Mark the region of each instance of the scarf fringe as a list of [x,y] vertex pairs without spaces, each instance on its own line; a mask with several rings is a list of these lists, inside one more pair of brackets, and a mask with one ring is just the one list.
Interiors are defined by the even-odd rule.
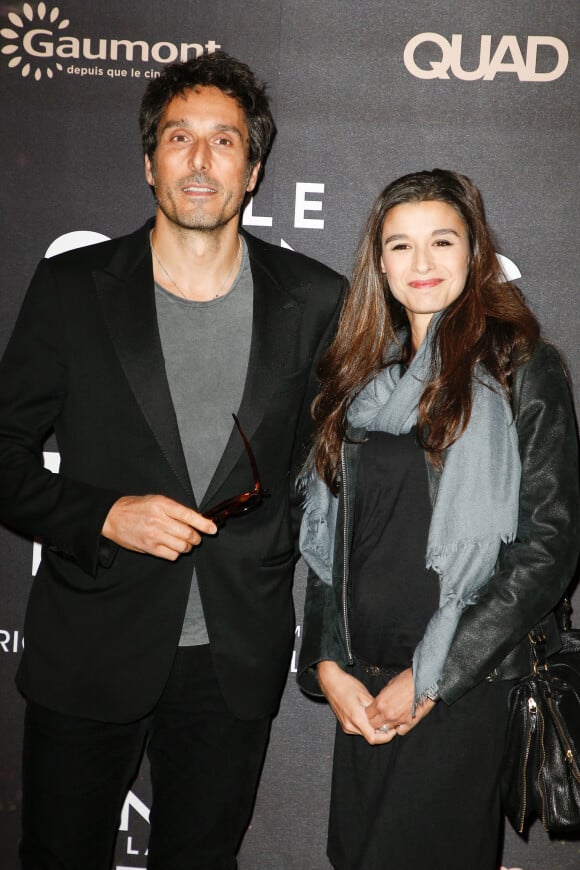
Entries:
[[435,701],[438,699],[439,685],[438,687],[438,680],[422,691],[419,696],[415,697],[411,713],[412,718],[414,718],[416,714],[416,709],[428,700]]
[[[455,555],[464,549],[472,549],[476,547],[479,549],[484,549],[495,547],[497,542],[496,538],[491,536],[487,536],[482,538],[463,538],[455,541],[447,542],[443,545],[435,549],[428,551],[426,555],[426,569],[432,569],[441,576],[442,568],[441,561],[451,556]],[[516,531],[501,531],[499,534],[501,541],[505,544],[512,544],[516,537]]]

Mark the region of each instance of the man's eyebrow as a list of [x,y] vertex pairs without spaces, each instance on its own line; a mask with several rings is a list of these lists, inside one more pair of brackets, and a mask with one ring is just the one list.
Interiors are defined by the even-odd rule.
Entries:
[[[178,119],[170,119],[164,124],[160,131],[161,135],[167,130],[179,128],[191,129],[192,125],[187,118],[182,118]],[[237,136],[241,139],[244,139],[241,130],[235,125],[217,123],[210,129],[214,132],[227,132]]]
[[242,139],[243,139],[243,135],[241,130],[237,126],[233,125],[223,124],[216,124],[213,129],[217,132],[228,132],[232,133]]

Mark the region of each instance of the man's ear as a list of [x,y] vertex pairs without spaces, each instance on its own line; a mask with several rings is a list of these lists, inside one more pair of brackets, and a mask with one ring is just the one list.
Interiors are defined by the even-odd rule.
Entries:
[[248,179],[248,183],[246,188],[246,192],[251,193],[255,188],[258,181],[261,169],[261,162],[259,161],[251,168]]
[[145,177],[147,182],[151,187],[155,187],[155,181],[152,164],[151,160],[147,154],[144,158],[144,163]]

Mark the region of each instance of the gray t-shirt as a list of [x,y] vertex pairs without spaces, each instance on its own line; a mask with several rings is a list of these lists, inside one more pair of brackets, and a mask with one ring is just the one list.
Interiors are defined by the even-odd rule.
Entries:
[[[167,375],[187,465],[196,501],[200,504],[216,469],[233,427],[232,413],[238,412],[245,384],[251,341],[253,306],[253,285],[246,244],[242,238],[243,254],[239,275],[227,294],[206,302],[199,302],[183,299],[155,284],[155,293],[158,323]],[[194,570],[190,594],[180,641],[181,646],[204,644],[209,641]]]

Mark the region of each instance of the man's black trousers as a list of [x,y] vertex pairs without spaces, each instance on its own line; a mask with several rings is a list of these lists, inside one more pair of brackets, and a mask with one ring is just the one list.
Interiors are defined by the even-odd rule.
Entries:
[[247,721],[235,718],[225,705],[212,665],[209,646],[179,648],[165,690],[150,717],[128,724],[105,723],[59,714],[29,701],[26,713],[23,758],[23,833],[20,852],[23,870],[111,870],[115,840],[124,799],[139,766],[145,743],[149,757],[153,795],[148,864],[150,870],[230,870],[236,867],[235,856],[251,816],[257,785],[269,734],[270,718]]

